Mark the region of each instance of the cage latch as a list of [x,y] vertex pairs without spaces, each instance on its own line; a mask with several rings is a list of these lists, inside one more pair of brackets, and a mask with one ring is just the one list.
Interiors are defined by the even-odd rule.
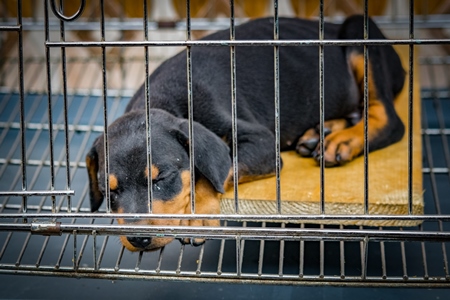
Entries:
[[56,235],[60,236],[62,235],[61,226],[60,228],[61,222],[47,221],[33,221],[31,225],[31,233],[33,234],[46,235],[44,236]]

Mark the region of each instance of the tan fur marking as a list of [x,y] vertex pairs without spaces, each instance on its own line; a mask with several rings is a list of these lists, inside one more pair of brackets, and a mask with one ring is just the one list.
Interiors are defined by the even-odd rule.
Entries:
[[[245,168],[240,165],[241,167],[239,170],[239,175],[238,173],[239,178],[238,182],[239,184],[253,181],[270,177],[275,176],[275,173],[266,174],[258,175],[252,175],[246,174],[248,168]],[[229,189],[233,188],[234,184],[233,168],[230,168],[230,170],[226,180],[225,179],[224,188],[225,191]]]
[[[153,180],[156,179],[159,174],[159,170],[156,166],[152,164],[151,169],[151,176]],[[149,168],[147,168],[149,167],[145,168],[145,176],[148,177],[149,175]]]
[[109,181],[110,189],[113,190],[117,190],[118,186],[118,181],[117,177],[113,174],[110,174],[109,177]]
[[[325,142],[326,150],[324,155],[327,162],[336,162],[336,154],[339,153],[342,161],[349,161],[362,153],[364,144],[364,119],[361,119],[358,123],[351,127],[333,132],[325,138]],[[368,136],[369,142],[375,138],[383,128],[387,127],[388,119],[385,107],[377,95],[375,84],[373,80],[371,65],[369,63],[368,70]],[[364,89],[364,57],[359,54],[350,56],[350,60],[356,80],[362,92]]]
[[324,128],[328,128],[332,132],[340,130],[342,130],[348,127],[348,123],[346,119],[332,119],[334,120],[325,121],[324,124]]
[[[372,72],[370,63],[369,62],[368,71],[368,107],[369,139],[374,137],[379,131],[387,125],[388,119],[385,108],[383,104],[379,98],[377,94],[375,84],[373,80]],[[353,67],[354,73],[357,81],[360,86],[361,91],[365,90],[364,89],[364,57],[361,55],[353,55],[349,58]],[[357,125],[364,122],[363,118]]]
[[247,182],[249,182],[257,180],[264,179],[270,177],[275,176],[275,173],[268,173],[270,174],[255,175],[251,175],[245,174],[241,176],[240,174],[239,179],[239,184]]

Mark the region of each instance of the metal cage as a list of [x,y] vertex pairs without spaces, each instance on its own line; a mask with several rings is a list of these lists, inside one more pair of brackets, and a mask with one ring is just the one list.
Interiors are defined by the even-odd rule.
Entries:
[[[268,10],[274,19],[274,39],[260,42],[234,41],[234,26],[246,20],[235,15],[235,1],[229,1],[229,18],[193,18],[190,14],[190,0],[186,1],[187,17],[166,21],[149,14],[150,1],[140,0],[142,16],[107,15],[112,0],[81,1],[72,11],[62,8],[63,1],[33,1],[36,14],[26,15],[26,1],[5,0],[0,25],[1,48],[0,67],[0,273],[119,279],[151,279],[308,285],[402,286],[415,287],[449,287],[450,205],[447,198],[450,191],[450,76],[449,37],[429,35],[434,29],[448,34],[450,19],[444,14],[414,13],[414,1],[388,1],[392,13],[373,18],[392,38],[388,40],[329,41],[318,38],[313,41],[278,41],[278,18],[284,1],[272,1]],[[230,69],[233,85],[239,84],[234,77],[235,63],[234,46],[273,46],[276,63],[279,54],[278,49],[285,46],[315,46],[321,54],[328,45],[366,44],[409,44],[409,118],[413,116],[413,77],[421,73],[424,214],[388,215],[327,215],[323,160],[320,166],[322,197],[320,210],[314,215],[286,215],[279,213],[272,215],[244,215],[239,213],[239,186],[235,185],[236,213],[231,215],[137,215],[133,218],[219,218],[223,225],[219,228],[116,225],[115,220],[118,216],[107,209],[91,215],[88,205],[88,190],[84,159],[87,149],[99,133],[107,133],[105,127],[121,113],[134,90],[163,59],[182,48],[188,48],[187,60],[190,67],[189,49],[196,46],[229,47],[231,55]],[[200,247],[183,246],[175,242],[156,252],[129,253],[116,239],[120,234],[189,237],[205,237],[210,239]],[[416,227],[377,227],[309,224],[314,220],[415,220],[424,222]],[[198,41],[193,38],[194,32],[230,28],[230,41]],[[320,31],[327,17],[338,23],[343,18],[324,15],[324,0],[317,1]],[[284,205],[280,195],[280,146],[276,143],[277,155],[277,207]],[[368,16],[368,0],[363,2],[362,11]],[[273,97],[278,110],[280,96],[277,92]],[[413,58],[420,61],[418,68],[413,68]],[[405,7],[404,15],[396,8],[401,4]],[[275,79],[280,70],[274,65]],[[231,100],[235,111],[236,94]],[[97,10],[85,6],[96,4]],[[279,137],[279,122],[275,126]],[[323,76],[319,82],[323,90]],[[409,154],[413,146],[410,139]],[[410,164],[409,183],[412,176]],[[304,223],[291,224],[293,220]]]

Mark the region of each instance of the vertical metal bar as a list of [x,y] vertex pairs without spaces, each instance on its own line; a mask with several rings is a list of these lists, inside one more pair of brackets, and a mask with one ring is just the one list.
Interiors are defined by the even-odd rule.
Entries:
[[[366,44],[364,44],[364,54],[363,52],[364,60],[364,111],[363,121],[364,123],[364,214],[369,214],[369,157],[368,159],[369,152],[368,129],[368,110],[369,106],[368,83],[368,74],[369,76],[368,67],[369,62],[368,60],[369,50]],[[369,27],[368,7],[367,0],[364,0],[364,40],[367,40],[369,37],[368,25]]]
[[[324,274],[325,260],[325,256],[324,251],[325,253],[325,247],[324,242],[325,241],[321,240],[319,242],[319,252],[320,265],[319,267],[320,271],[319,275],[320,279],[323,279],[325,275]],[[325,225],[321,224],[320,227],[321,230],[323,230]]]
[[[125,89],[125,79],[127,76],[127,69],[124,62],[125,62],[124,54],[128,48],[124,47],[119,47],[118,56],[118,66],[121,73],[121,85],[120,89],[123,90]],[[120,2],[119,14],[119,22],[123,22],[126,16],[126,1],[122,0]],[[120,30],[120,39],[123,40],[127,37],[126,36],[123,30]],[[144,7],[144,15],[147,13]]]
[[[414,45],[410,43],[409,48],[409,65],[408,106],[408,212],[410,215],[413,214],[413,155],[413,114],[414,100],[413,96],[414,80],[414,66],[413,62],[414,56]],[[409,4],[409,36],[410,40],[414,40],[414,0],[410,0]]]
[[398,6],[397,8],[398,1],[391,1],[391,20],[389,20],[393,23],[395,23],[397,18],[398,12]]
[[[59,257],[54,268],[58,269],[61,261],[65,252],[70,236],[67,235],[62,245]],[[100,109],[101,104],[97,102],[97,104],[93,109],[91,120],[89,122],[91,127],[95,121],[97,116]],[[86,185],[81,196],[82,200],[78,203],[75,212],[79,212],[86,194],[87,194],[88,187]],[[90,134],[88,132],[81,145],[81,147],[83,150],[89,138]],[[105,249],[108,238],[108,236],[106,236],[104,243],[102,247],[102,251],[106,250]],[[81,158],[82,152],[80,152],[77,158],[78,163]],[[98,265],[100,265],[102,255],[101,251]],[[59,206],[56,211],[60,211],[62,203],[62,201]],[[74,224],[76,221],[76,219],[72,219],[71,224]],[[86,101],[89,101],[89,96],[86,96]],[[92,90],[92,86],[88,89]],[[74,168],[74,172],[78,169]],[[112,219],[110,224],[112,224]],[[93,83],[93,79],[91,82]],[[81,117],[81,113],[79,116]]]
[[[0,259],[2,258],[5,252],[11,238],[12,238],[13,232],[9,232],[5,239],[4,244],[0,252]],[[38,139],[39,134],[36,132],[28,146],[27,145],[28,151],[26,152],[26,156],[30,155],[31,151]],[[7,155],[8,158],[12,157],[13,153],[15,153],[21,139],[19,135],[11,147],[11,152]],[[12,181],[10,188],[11,189],[15,187],[21,176],[21,172],[18,172]],[[32,189],[38,177],[37,175],[42,167],[41,164],[30,182],[30,186]],[[39,104],[41,98],[38,98],[33,104],[30,109],[30,112],[33,112]],[[29,235],[26,239],[21,252],[24,252],[29,240]],[[34,114],[29,113],[25,119],[25,124],[29,121]],[[2,212],[8,201],[10,197],[6,197],[0,212]],[[21,256],[20,254],[17,262],[20,262]],[[14,223],[16,223],[20,220],[16,219],[15,218]],[[19,212],[23,210],[23,205],[19,210]],[[44,116],[41,121],[44,122]],[[15,117],[15,113],[14,115],[11,117]],[[27,183],[28,186],[28,180]]]
[[[324,46],[319,44],[319,87],[320,109],[320,120],[319,129],[320,141],[319,145],[320,149],[320,155],[319,159],[320,167],[320,214],[325,214],[325,179],[324,172],[325,174],[324,166],[325,168],[324,153],[324,132],[325,112],[324,89]],[[319,9],[319,38],[322,42],[324,39],[324,0],[320,0]]]
[[[89,235],[85,235],[83,239],[83,241],[80,248],[78,256],[76,266],[77,264],[77,268],[81,263],[81,259],[82,260],[84,254],[84,250],[86,249],[88,238],[89,240]],[[90,222],[91,226],[93,224],[95,219],[91,219]]]
[[97,250],[97,231],[95,230],[92,231],[93,241],[93,260],[94,270],[98,271],[98,267]]
[[[385,246],[383,241],[381,241],[380,244],[381,261],[382,269],[382,279],[384,279],[384,281],[387,277],[386,260],[385,250]],[[380,227],[379,230],[382,230],[382,227]]]
[[176,273],[177,275],[180,274],[181,270],[181,266],[183,258],[183,255],[185,246],[186,245],[182,244],[180,250],[180,252],[177,265]]
[[[149,70],[149,53],[148,46],[144,46],[145,64],[145,98],[146,120],[147,144],[147,159],[148,175],[147,179],[148,189],[148,193],[147,197],[148,201],[148,212],[152,213],[153,209],[152,205],[153,201],[152,182],[153,175],[151,166],[152,164],[151,136],[151,130],[150,97],[150,93]],[[147,0],[143,0],[144,12],[144,35],[145,41],[148,41],[148,23]]]
[[[247,240],[243,239],[241,241],[240,239],[239,260],[239,268],[240,272],[242,272],[243,260],[244,258],[245,242]],[[243,227],[247,227],[247,223],[245,220],[243,223]]]
[[[305,246],[305,242],[302,238],[300,241],[299,258],[299,277],[302,278],[304,277],[304,262]],[[302,223],[300,227],[303,229],[305,228],[304,223]]]
[[[432,152],[430,139],[429,135],[424,135],[425,147],[424,145],[425,155],[427,159],[428,165],[430,169],[431,189],[433,196],[435,208],[438,215],[441,215],[442,213],[438,190],[436,176],[434,169],[433,154]],[[442,249],[444,269],[446,275],[446,279],[450,279],[449,267],[448,263],[446,245],[445,243],[442,243]],[[436,80],[434,72],[430,72],[430,80],[433,85],[433,90],[438,89],[435,85]],[[424,113],[422,116],[422,120],[423,126],[428,128],[427,115]],[[443,221],[439,219],[438,223],[440,232],[444,231],[443,225]],[[438,105],[437,97],[435,94],[433,101]],[[444,129],[443,124],[440,124],[440,129]]]
[[[285,246],[285,242],[284,240],[280,240],[279,258],[279,263],[278,274],[281,278],[283,276],[284,270],[284,258]],[[284,229],[286,224],[284,223],[282,223],[280,227]]]
[[[104,152],[105,160],[104,164],[105,178],[105,186],[106,212],[110,213],[111,211],[110,195],[109,180],[109,154],[108,131],[108,116],[107,93],[107,86],[106,63],[106,51],[105,46],[102,46],[102,88],[103,94],[102,92],[104,111]],[[104,0],[100,0],[101,22],[101,41],[104,42],[105,40],[105,23],[104,4]]]
[[[66,248],[70,237],[70,235],[66,235],[66,237],[61,248],[61,250],[58,258],[55,264],[55,269],[58,269],[62,260]],[[84,190],[83,192],[82,199],[84,199],[84,197],[87,193],[88,186],[86,185]],[[79,201],[78,205],[77,206],[76,211],[79,212],[83,201]],[[72,222],[70,223],[74,224],[76,220],[77,219],[72,219]],[[60,208],[59,206],[58,211]],[[62,206],[62,203],[61,204]]]
[[[190,172],[190,186],[191,194],[190,192],[191,211],[194,215],[195,211],[195,160],[194,143],[193,116],[193,101],[192,78],[192,57],[191,46],[187,45],[186,47],[187,59],[187,74],[188,96],[188,113],[189,135],[189,140]],[[186,40],[189,41],[191,40],[191,25],[190,4],[190,0],[187,0],[186,3]]]
[[[424,242],[421,242],[422,258],[423,265],[424,271],[424,279],[427,280],[429,279],[429,276],[427,262],[427,258],[425,244]],[[423,231],[423,224],[420,224],[419,227],[420,231],[424,232]]]
[[204,250],[205,244],[201,245],[201,247],[199,255],[197,268],[196,273],[197,275],[201,275],[201,269],[203,260]]
[[[450,154],[448,140],[444,132],[446,125],[442,107],[441,102],[440,96],[435,93],[433,99],[434,108],[436,116],[438,120],[439,125],[439,129],[441,130],[440,136],[442,141],[442,146],[444,154],[447,170],[450,165]],[[448,259],[447,255],[446,244],[442,243],[443,262],[444,266],[445,276],[448,281],[450,278]],[[441,214],[440,202],[437,190],[435,194],[435,200],[437,211]],[[435,77],[433,72],[432,82],[434,86],[432,90],[437,90],[438,88],[435,83]],[[440,219],[439,223],[439,227],[440,231],[444,231],[443,223]],[[437,188],[437,184],[438,183],[434,182],[433,191],[434,193],[434,188]],[[445,70],[447,76],[449,73],[447,67]],[[433,172],[432,181],[436,180]],[[447,173],[449,180],[450,178],[450,173]],[[429,138],[427,135],[428,141],[429,143]],[[430,170],[432,166],[430,163]],[[431,158],[430,161],[434,161]]]
[[[52,98],[51,75],[51,65],[50,61],[51,57],[50,47],[48,47],[46,43],[50,41],[49,32],[49,26],[48,5],[48,1],[44,1],[45,7],[45,28],[46,50],[46,58],[47,80],[47,84],[48,106],[48,114],[49,136],[50,158],[50,190],[54,190],[55,179],[54,164],[54,158],[53,135],[53,127],[52,104]],[[52,213],[56,212],[55,209],[56,200],[55,196],[51,196],[52,208]]]
[[[345,279],[345,248],[344,241],[342,240],[338,243],[340,243],[340,277],[341,279]],[[344,229],[343,225],[340,225],[340,228],[341,230]]]
[[[69,189],[71,188],[70,171],[70,159],[69,142],[68,135],[69,137],[68,126],[68,116],[67,93],[67,83],[66,60],[66,49],[63,47],[61,47],[61,62],[62,68],[63,90],[63,100],[64,122],[65,143],[66,163],[66,188]],[[65,30],[64,21],[60,19],[60,40],[65,43]],[[68,212],[71,212],[71,197],[67,195],[68,203]],[[63,5],[64,1],[60,1],[60,10],[62,14],[64,9]]]
[[2,248],[0,251],[0,260],[2,259],[7,247],[8,246],[12,236],[13,232],[11,232],[13,231],[9,232],[6,238]]
[[[22,1],[20,0],[17,3],[17,22],[19,26],[22,26],[18,32],[18,62],[19,86],[20,108],[20,121],[21,143],[21,160],[22,182],[22,191],[27,191],[27,177],[26,166],[27,162],[26,149],[26,141],[25,134],[26,130],[25,123],[25,117],[24,86],[24,76],[23,53],[23,48],[22,7]],[[27,212],[27,197],[22,195],[22,212],[25,213]],[[23,221],[25,224],[28,220],[24,217]]]
[[445,275],[446,280],[450,280],[450,273],[448,260],[447,255],[446,244],[444,243],[442,243],[443,262],[444,267]]
[[18,257],[16,261],[15,266],[17,266],[17,268],[20,264],[26,249],[28,243],[31,236],[31,234],[28,234],[26,237],[20,252],[19,253]]
[[[258,265],[258,276],[261,276],[262,274],[263,265],[264,261],[264,257],[265,241],[264,239],[261,239],[260,242],[259,256]],[[265,228],[266,226],[266,222],[263,222],[262,224],[262,228]]]
[[119,252],[118,259],[117,257],[116,263],[114,268],[115,272],[118,272],[119,271],[121,262],[123,255],[125,247],[123,246],[122,246]]
[[35,264],[36,268],[38,268],[39,267],[41,262],[46,249],[50,238],[50,236],[46,236],[42,247]]
[[[217,274],[220,275],[222,274],[222,270],[223,260],[224,253],[225,239],[223,239],[222,238],[219,252],[218,265],[217,270]],[[227,225],[227,221],[225,219],[224,223],[224,227],[228,226]]]
[[[360,245],[361,247],[361,278],[362,280],[366,280],[367,276],[367,270],[368,252],[368,248],[369,238],[367,237],[365,237],[363,241],[362,241]],[[362,229],[362,225],[360,228]]]
[[[34,175],[29,183],[29,187],[32,188],[34,187],[41,173],[44,163],[45,162],[41,161],[34,174]],[[42,129],[36,131],[31,141],[26,148],[28,148],[27,157],[32,151],[39,138]],[[23,244],[23,246],[18,258],[16,264],[19,265],[23,255],[29,242],[31,235],[29,232]],[[37,213],[41,212],[43,204],[45,203],[46,197],[43,197],[38,206]],[[30,111],[32,111],[39,103],[42,97],[39,97],[35,102]],[[44,151],[43,157],[47,157],[46,156],[48,152],[48,148]],[[44,241],[43,250],[44,250],[46,246],[46,242],[48,242],[48,238]],[[42,116],[41,124],[45,122],[45,116]],[[56,172],[57,172],[62,164],[61,164],[56,168]],[[30,115],[28,115],[27,120],[30,120]],[[61,162],[61,157],[57,162]],[[38,259],[39,264],[40,259]]]
[[[276,155],[275,166],[276,188],[276,193],[277,213],[280,214],[282,209],[281,204],[280,178],[281,164],[281,160],[280,129],[280,82],[279,59],[279,46],[274,46],[274,91],[275,125],[275,145]],[[279,40],[279,19],[278,4],[278,0],[274,0],[274,40]]]
[[[403,279],[406,280],[408,279],[407,270],[406,253],[405,247],[405,243],[406,242],[402,241],[400,243],[401,250],[402,264],[403,275]],[[403,228],[400,228],[400,231],[403,231]]]
[[242,273],[241,266],[241,239],[240,234],[238,234],[235,236],[236,244],[236,274],[238,277],[241,276],[241,271]]
[[157,268],[155,270],[156,273],[159,274],[161,270],[162,260],[164,252],[165,247],[162,247],[160,250],[160,252],[158,258]]
[[[231,103],[232,111],[231,109],[232,121],[232,144],[233,166],[233,184],[235,207],[235,214],[239,213],[238,181],[239,177],[238,170],[238,150],[237,127],[237,110],[236,87],[236,57],[235,46],[230,46],[231,87]],[[234,0],[230,0],[230,40],[235,41],[235,21],[234,14],[235,16]]]
[[75,230],[74,229],[72,234],[73,236],[73,255],[72,259],[73,263],[73,269],[76,270],[77,270],[78,266],[77,262],[77,231]]
[[[109,238],[109,237],[110,236],[106,235],[99,253],[97,263],[96,270],[100,269],[100,266],[104,255]],[[110,221],[110,225],[112,225],[114,221],[111,219]]]
[[135,272],[138,272],[140,270],[140,266],[142,261],[143,251],[140,251],[138,257],[137,262],[135,268]]

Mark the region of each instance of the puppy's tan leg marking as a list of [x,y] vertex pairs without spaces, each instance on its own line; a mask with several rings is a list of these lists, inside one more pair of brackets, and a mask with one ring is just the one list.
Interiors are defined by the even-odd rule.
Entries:
[[[357,124],[352,127],[329,134],[325,139],[325,149],[324,158],[327,166],[343,164],[352,160],[363,152],[364,144],[364,121],[362,118]],[[368,139],[369,143],[374,140],[388,124],[388,118],[385,106],[380,99],[376,89],[372,74],[371,64],[369,64],[368,69]],[[361,90],[364,90],[364,57],[359,54],[350,56],[350,62],[354,72],[356,80],[359,85]]]
[[[209,181],[202,176],[197,180],[195,187],[195,214],[220,214],[220,193],[217,192]],[[211,226],[216,227],[220,226],[220,221],[217,219],[209,219],[205,220],[197,219],[189,220],[187,225],[192,226]],[[206,240],[203,238],[193,238],[193,240],[186,238],[182,240],[185,243],[190,243],[196,246],[203,244]],[[186,214],[191,214],[191,207],[190,202],[186,208]]]

